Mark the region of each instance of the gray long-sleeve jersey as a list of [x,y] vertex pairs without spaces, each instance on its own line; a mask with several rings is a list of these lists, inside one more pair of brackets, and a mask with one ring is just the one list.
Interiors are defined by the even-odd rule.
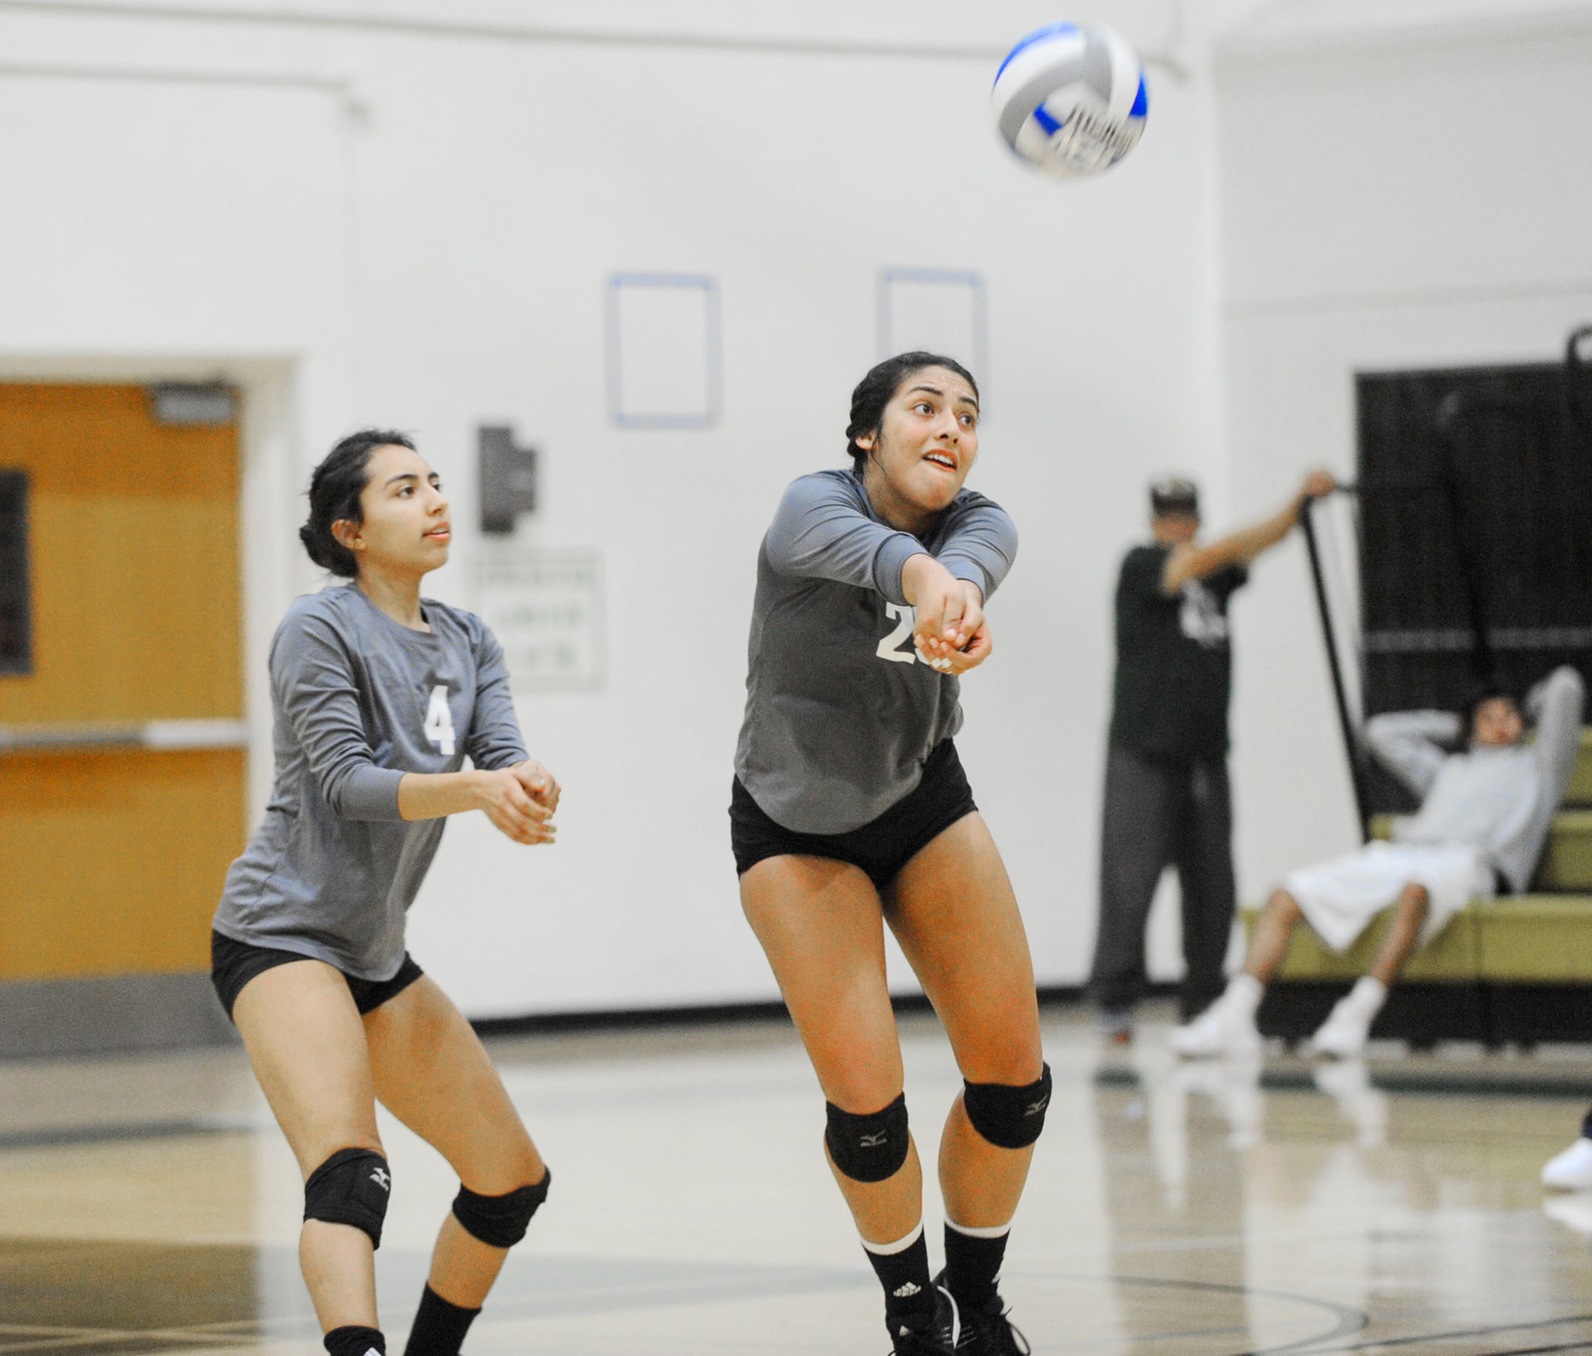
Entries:
[[1367,721],[1366,736],[1371,752],[1422,799],[1418,813],[1394,820],[1393,841],[1420,844],[1464,844],[1478,848],[1517,894],[1527,888],[1577,757],[1583,702],[1583,683],[1575,670],[1562,666],[1537,685],[1526,699],[1525,712],[1538,723],[1534,742],[1501,748],[1474,746],[1464,753],[1447,753],[1442,746],[1460,737],[1460,717],[1448,711],[1389,712]]
[[746,707],[734,764],[739,778],[763,812],[795,832],[830,834],[850,831],[874,819],[917,787],[927,754],[960,728],[959,681],[919,660],[911,640],[914,614],[902,591],[902,570],[909,556],[927,551],[956,577],[974,583],[988,600],[1010,568],[1017,546],[1015,525],[998,504],[963,489],[922,539],[882,522],[853,472],[833,469],[802,477],[788,486],[760,548],[750,636]]
[[404,957],[404,919],[440,842],[446,820],[403,821],[398,812],[398,785],[405,772],[442,773],[460,770],[467,755],[479,768],[496,769],[526,759],[500,647],[479,617],[428,599],[422,602],[430,633],[411,630],[384,614],[352,584],[299,598],[292,604],[273,638],[269,661],[274,718],[275,783],[263,822],[229,872],[212,926],[236,940],[319,958],[356,977],[380,981],[394,976]]

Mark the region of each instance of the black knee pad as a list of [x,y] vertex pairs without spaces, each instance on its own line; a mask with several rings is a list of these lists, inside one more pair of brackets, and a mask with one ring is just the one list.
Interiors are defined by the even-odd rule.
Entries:
[[1032,1145],[1040,1137],[1052,1089],[1051,1072],[1047,1063],[1039,1080],[1027,1086],[965,1082],[964,1105],[969,1121],[980,1136],[998,1147],[1016,1149]]
[[548,1170],[541,1181],[498,1196],[479,1195],[462,1185],[452,1204],[453,1214],[465,1230],[475,1238],[491,1246],[506,1249],[522,1240],[533,1215],[546,1198],[552,1174]]
[[306,1182],[304,1219],[352,1225],[367,1233],[375,1246],[379,1247],[384,1218],[389,1202],[391,1180],[387,1160],[372,1150],[351,1148],[338,1151],[317,1167]]
[[827,1118],[825,1141],[835,1167],[845,1176],[861,1182],[878,1182],[893,1176],[905,1163],[909,1149],[908,1116],[903,1094],[879,1111],[868,1115],[854,1115],[826,1102]]

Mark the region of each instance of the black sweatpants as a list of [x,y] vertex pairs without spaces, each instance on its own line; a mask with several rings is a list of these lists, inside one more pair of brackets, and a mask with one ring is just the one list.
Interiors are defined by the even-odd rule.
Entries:
[[1161,762],[1125,749],[1111,748],[1108,752],[1101,845],[1099,920],[1090,983],[1091,997],[1104,1009],[1128,1009],[1147,986],[1145,939],[1149,912],[1160,875],[1168,865],[1179,874],[1185,971],[1179,990],[1179,1011],[1184,1021],[1204,1010],[1225,988],[1224,964],[1235,914],[1236,894],[1231,845],[1232,819],[1230,787],[1225,760],[1197,760],[1190,763]]

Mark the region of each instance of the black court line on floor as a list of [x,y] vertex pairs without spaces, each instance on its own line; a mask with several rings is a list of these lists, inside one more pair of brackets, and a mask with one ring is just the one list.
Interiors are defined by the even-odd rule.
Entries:
[[[234,1244],[189,1245],[57,1240],[4,1240],[0,1242],[0,1310],[10,1322],[0,1327],[0,1353],[71,1351],[84,1356],[157,1356],[207,1344],[248,1348],[267,1338],[312,1341],[318,1333],[300,1280],[295,1250]],[[506,1270],[494,1293],[489,1318],[520,1320],[763,1300],[872,1289],[875,1281],[862,1267],[761,1266],[666,1262],[655,1258],[602,1258],[531,1255]],[[1309,1295],[1173,1278],[1084,1274],[1047,1279],[1116,1288],[1131,1286],[1181,1293],[1192,1304],[1203,1294],[1240,1306],[1261,1297],[1322,1315],[1325,1321],[1293,1341],[1264,1348],[1265,1354],[1350,1350],[1335,1340],[1364,1331],[1370,1320],[1365,1311]],[[379,1285],[390,1313],[407,1318],[424,1282],[429,1258],[421,1250],[378,1254]],[[1203,1326],[1195,1313],[1175,1332],[1135,1332],[1135,1342],[1171,1342],[1231,1338],[1237,1348],[1246,1329],[1227,1312],[1210,1312]],[[1301,1316],[1294,1329],[1309,1328],[1311,1320]],[[1098,1343],[1074,1342],[1072,1349],[1089,1349]]]
[[[0,1239],[0,1353],[70,1350],[86,1356],[151,1356],[206,1344],[251,1345],[265,1338],[314,1341],[319,1335],[299,1271],[296,1249],[238,1244],[161,1244],[59,1239]],[[862,1268],[740,1265],[666,1261],[653,1258],[593,1258],[531,1255],[514,1260],[496,1285],[490,1312],[496,1319],[582,1315],[872,1289],[875,1280]],[[384,1309],[407,1322],[420,1295],[430,1262],[428,1252],[384,1249],[376,1259]]]
[[[1592,1328],[1592,1312],[1501,1324],[1380,1338],[1370,1338],[1357,1342],[1331,1346],[1318,1345],[1314,1342],[1294,1345],[1287,1350],[1302,1350],[1307,1347],[1311,1356],[1324,1356],[1328,1353],[1375,1351],[1387,1348],[1417,1348],[1427,1344],[1496,1337],[1508,1333],[1526,1333],[1581,1324]],[[1592,1331],[1585,1336],[1569,1342],[1526,1347],[1501,1347],[1490,1350],[1485,1356],[1526,1356],[1530,1353],[1585,1349],[1592,1350]],[[1241,1356],[1267,1356],[1284,1348],[1268,1348],[1263,1352],[1246,1352]]]
[[[1111,1275],[1070,1278],[1091,1280],[1111,1286],[1133,1285],[1151,1288],[1218,1294],[1235,1299],[1266,1298],[1326,1311],[1335,1320],[1326,1331],[1282,1344],[1242,1352],[1240,1356],[1273,1356],[1277,1353],[1322,1349],[1335,1350],[1321,1345],[1366,1329],[1371,1321],[1368,1312],[1355,1307],[1300,1293],[1177,1278]],[[1196,1336],[1214,1336],[1231,1329],[1191,1329],[1187,1331],[1132,1334],[1135,1342],[1176,1340]]]
[[[1541,1070],[1524,1070],[1502,1063],[1496,1070],[1478,1066],[1462,1070],[1414,1066],[1366,1065],[1369,1086],[1379,1091],[1433,1095],[1470,1095],[1585,1100],[1592,1097],[1592,1079],[1579,1069],[1556,1072]],[[1307,1064],[1268,1068],[1262,1070],[1259,1085],[1263,1090],[1316,1090],[1315,1072],[1329,1065]]]
[[[1460,1071],[1367,1066],[1368,1086],[1379,1091],[1444,1096],[1513,1096],[1536,1099],[1592,1101],[1592,1080],[1584,1072],[1567,1070],[1563,1074],[1539,1071],[1522,1072],[1511,1067]],[[48,1148],[247,1132],[270,1128],[269,1118],[211,1116],[50,1126],[0,1131],[0,1151]],[[1265,1091],[1324,1092],[1314,1079],[1319,1064],[1293,1064],[1261,1068],[1256,1086]],[[1095,1087],[1142,1088],[1145,1080],[1136,1068],[1108,1063],[1095,1069],[1090,1078]]]
[[[71,1351],[82,1356],[159,1356],[203,1345],[234,1345],[244,1351],[267,1339],[314,1340],[317,1332],[299,1276],[295,1250],[238,1244],[135,1244],[101,1241],[0,1239],[0,1356]],[[490,1307],[496,1319],[584,1315],[872,1289],[873,1279],[858,1267],[765,1266],[666,1262],[655,1258],[602,1258],[529,1255],[505,1272]],[[1362,1309],[1309,1294],[1171,1277],[1086,1273],[1047,1277],[1046,1282],[1181,1293],[1192,1308],[1201,1294],[1239,1305],[1263,1299],[1321,1314],[1319,1328],[1286,1342],[1243,1349],[1245,1326],[1214,1310],[1202,1326],[1196,1313],[1176,1330],[1134,1332],[1135,1345],[1232,1338],[1235,1356],[1326,1356],[1383,1349],[1413,1351],[1512,1335],[1518,1344],[1489,1347],[1486,1356],[1515,1356],[1592,1349],[1592,1312],[1398,1336],[1372,1337],[1372,1316]],[[402,1249],[378,1255],[379,1281],[387,1306],[406,1317],[427,1273],[427,1253]],[[1590,1331],[1571,1340],[1529,1343],[1528,1333],[1542,1336],[1577,1325]],[[1099,1346],[1094,1340],[1063,1343],[1074,1352]]]
[[[1366,1064],[1367,1084],[1382,1092],[1442,1096],[1493,1096],[1553,1100],[1592,1101],[1592,1080],[1582,1071],[1566,1070],[1563,1074],[1542,1071],[1520,1072],[1511,1068],[1454,1070],[1392,1067]],[[1324,1092],[1315,1079],[1318,1071],[1335,1065],[1302,1063],[1257,1068],[1255,1086],[1264,1091]],[[1106,1064],[1096,1068],[1091,1080],[1097,1087],[1137,1089],[1145,1086],[1144,1076],[1135,1068],[1118,1064]],[[1211,1063],[1194,1067],[1229,1068]]]
[[61,1147],[235,1133],[252,1133],[269,1125],[269,1121],[244,1118],[197,1117],[163,1120],[36,1127],[23,1130],[0,1131],[0,1151]]

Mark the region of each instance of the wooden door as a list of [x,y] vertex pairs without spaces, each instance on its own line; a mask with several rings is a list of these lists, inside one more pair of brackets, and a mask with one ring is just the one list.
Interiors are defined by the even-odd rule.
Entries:
[[243,844],[246,790],[242,726],[238,445],[235,425],[172,425],[156,420],[150,392],[139,386],[0,384],[0,471],[20,472],[26,489],[27,662],[0,667],[0,981],[166,973],[208,969],[208,924],[227,866]]

